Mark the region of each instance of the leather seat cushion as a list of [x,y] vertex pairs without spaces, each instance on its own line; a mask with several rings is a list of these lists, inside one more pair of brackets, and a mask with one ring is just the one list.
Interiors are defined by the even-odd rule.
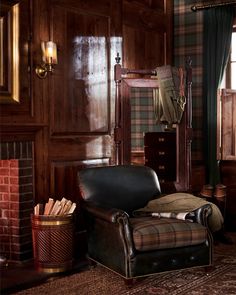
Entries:
[[143,217],[141,218],[130,218],[130,222],[133,229],[133,239],[136,250],[141,251],[146,251],[159,249],[174,248],[195,245],[200,244],[206,241],[207,237],[207,229],[201,224],[183,220],[168,218]]

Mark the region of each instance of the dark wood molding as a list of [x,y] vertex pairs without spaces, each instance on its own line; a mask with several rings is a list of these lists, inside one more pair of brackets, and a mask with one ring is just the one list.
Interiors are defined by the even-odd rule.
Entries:
[[1,124],[0,133],[0,137],[2,142],[21,141],[34,140],[35,138],[36,133],[46,127],[46,126],[42,124],[34,125],[36,124],[28,125],[24,125],[14,124],[16,125]]

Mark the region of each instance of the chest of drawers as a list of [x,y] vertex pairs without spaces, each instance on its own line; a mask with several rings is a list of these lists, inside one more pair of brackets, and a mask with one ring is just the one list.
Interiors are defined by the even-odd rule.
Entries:
[[174,182],[176,179],[176,132],[150,132],[146,133],[145,132],[144,141],[145,165],[150,167],[155,170],[158,176],[159,180],[161,184],[168,182]]

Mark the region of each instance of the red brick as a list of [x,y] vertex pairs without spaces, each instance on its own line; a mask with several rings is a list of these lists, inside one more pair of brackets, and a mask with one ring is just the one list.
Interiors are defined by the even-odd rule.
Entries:
[[9,201],[10,199],[10,194],[8,193],[0,193],[0,200],[3,201]]
[[5,209],[9,209],[9,202],[7,201],[2,201],[0,202],[0,206],[2,213],[4,213],[4,209],[7,210]]
[[9,180],[10,180],[10,184],[19,184],[19,177],[10,177]]
[[9,243],[9,235],[7,234],[3,234],[1,237],[1,242],[4,243]]
[[13,168],[18,168],[19,166],[19,160],[17,159],[11,159],[10,162],[10,167],[12,168],[15,167]]
[[9,218],[19,218],[19,211],[11,211],[13,210],[9,211]]
[[15,194],[11,193],[9,199],[10,201],[15,202],[19,202],[20,198],[20,194],[18,193]]
[[15,244],[19,243],[19,237],[20,239],[19,235],[16,235],[12,236],[11,242]]
[[1,184],[0,187],[0,192],[5,193],[9,192],[9,186],[4,184],[5,185]]
[[15,236],[19,236],[20,234],[20,228],[18,227],[12,227],[11,230],[11,234]]
[[10,160],[0,160],[2,161],[2,165],[0,166],[5,167],[10,167]]
[[10,173],[10,169],[8,168],[0,168],[0,175],[3,176],[8,176]]
[[10,204],[10,210],[17,211],[19,211],[19,202],[10,202],[9,206]]
[[11,168],[13,169],[10,169],[10,176],[19,176],[19,169],[15,168]]
[[9,220],[5,218],[0,218],[0,227],[8,227],[9,225]]
[[19,227],[20,225],[20,220],[18,219],[12,219],[14,218],[10,219],[9,224],[10,222],[10,226]]
[[1,241],[1,247],[0,248],[2,252],[2,243],[3,245],[2,237],[5,233],[4,232],[4,227],[0,227],[0,231]]
[[11,185],[10,188],[10,193],[19,193],[19,185]]
[[[0,224],[0,229],[1,237],[4,236],[3,244],[1,244],[1,251],[5,250],[4,252],[11,256],[11,259],[21,260],[25,257],[22,256],[28,257],[32,256],[32,232],[30,216],[33,212],[33,166],[32,159],[27,152],[24,159],[13,159],[0,161],[0,205],[1,209]],[[19,157],[24,146],[28,147],[28,143],[14,143],[13,146],[17,153],[15,153],[16,158]],[[7,190],[5,185],[9,185]],[[9,148],[11,152],[13,148]],[[10,206],[11,210],[8,210]]]
[[3,181],[4,179],[4,184],[9,184],[9,177],[4,177],[4,178]]
[[[2,211],[1,216],[2,218],[6,218],[6,221],[9,217],[10,219],[10,212],[8,208],[3,209],[2,203],[1,205],[1,210],[2,208],[1,213]],[[8,203],[7,206],[9,206]]]
[[16,244],[11,245],[11,251],[14,252],[20,252],[21,248],[19,244],[18,243]]
[[0,184],[9,184],[9,176],[0,176]]

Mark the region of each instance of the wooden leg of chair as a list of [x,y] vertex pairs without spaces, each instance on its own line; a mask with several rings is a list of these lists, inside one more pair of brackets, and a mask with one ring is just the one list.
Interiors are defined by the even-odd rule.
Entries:
[[135,280],[132,278],[128,278],[130,279],[124,279],[125,285],[129,287],[131,287],[134,283]]
[[214,266],[207,266],[203,269],[205,269],[205,271],[207,274],[212,272],[214,270]]

